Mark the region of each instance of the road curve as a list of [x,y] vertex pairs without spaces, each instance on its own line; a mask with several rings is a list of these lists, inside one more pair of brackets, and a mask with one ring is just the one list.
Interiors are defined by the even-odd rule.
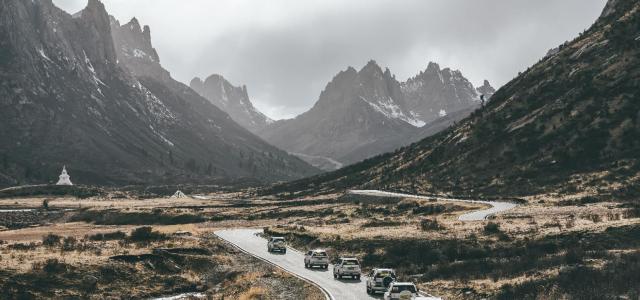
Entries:
[[515,208],[517,205],[513,203],[505,202],[491,201],[469,200],[435,197],[431,197],[407,194],[388,192],[376,190],[351,190],[347,192],[351,194],[382,197],[399,197],[423,199],[431,199],[436,198],[442,201],[453,201],[458,202],[479,203],[493,206],[488,209],[475,211],[459,216],[459,221],[478,221],[485,220],[489,217],[497,213],[509,210]]
[[[361,280],[344,279],[338,280],[333,278],[332,265],[326,270],[317,268],[309,269],[305,268],[303,263],[304,255],[300,252],[293,249],[289,248],[286,254],[274,253],[267,252],[267,240],[257,235],[263,231],[260,229],[230,229],[226,230],[215,231],[215,235],[237,247],[247,253],[262,260],[266,261],[279,267],[290,273],[307,280],[317,285],[327,293],[330,299],[341,300],[381,299],[383,295],[371,296],[366,293],[366,278],[364,275]],[[438,298],[425,298],[428,299],[440,299]]]

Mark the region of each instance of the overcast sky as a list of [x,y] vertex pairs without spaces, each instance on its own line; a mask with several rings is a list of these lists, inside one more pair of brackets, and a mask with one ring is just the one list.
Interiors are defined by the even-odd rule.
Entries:
[[[505,84],[518,73],[539,60],[548,50],[574,37],[595,22],[607,0],[307,0],[103,0],[109,12],[125,24],[135,15],[141,23],[151,25],[152,40],[164,66],[177,80],[187,83],[195,76],[205,77],[215,73],[222,75],[235,85],[246,84],[251,98],[255,105],[267,115],[276,119],[292,117],[310,108],[317,99],[321,91],[334,75],[350,66],[360,69],[372,58],[383,67],[388,67],[402,81],[426,68],[429,61],[436,61],[443,67],[458,69],[477,86],[486,78],[496,87]],[[88,0],[53,0],[57,5],[72,13],[84,8]]]

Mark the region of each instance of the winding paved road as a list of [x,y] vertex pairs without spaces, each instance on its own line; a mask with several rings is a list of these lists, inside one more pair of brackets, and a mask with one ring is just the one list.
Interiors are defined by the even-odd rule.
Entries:
[[[286,254],[279,254],[269,253],[266,247],[267,241],[258,235],[263,230],[257,229],[231,229],[214,232],[217,236],[235,246],[241,250],[257,258],[279,267],[292,274],[316,285],[325,293],[328,299],[342,300],[381,299],[381,295],[373,296],[366,294],[366,276],[362,277],[361,281],[347,279],[339,280],[334,279],[332,273],[332,265],[328,270],[314,268],[310,269],[304,268],[304,254],[289,247]],[[517,206],[515,203],[454,199],[437,197],[438,200],[447,201],[478,203],[492,205],[489,209],[475,211],[459,216],[460,221],[477,221],[484,220],[497,213],[509,210]],[[400,197],[424,199],[432,199],[433,197],[387,192],[376,190],[350,190],[349,194],[384,197]],[[441,299],[434,297],[427,297],[423,299]]]
[[459,221],[478,221],[485,220],[489,217],[497,213],[509,210],[515,208],[517,204],[506,202],[491,201],[469,200],[456,199],[450,198],[432,197],[390,192],[375,190],[351,190],[347,193],[359,195],[383,197],[400,197],[407,198],[428,199],[437,198],[438,200],[445,201],[476,203],[491,205],[492,207],[488,209],[471,212],[459,216]]
[[[366,293],[366,277],[363,276],[360,281],[348,279],[344,279],[338,280],[333,278],[332,265],[326,270],[317,268],[309,269],[305,268],[303,263],[304,255],[300,252],[293,249],[289,248],[286,254],[274,253],[267,252],[267,240],[257,235],[263,231],[260,229],[231,229],[227,230],[216,231],[214,234],[232,244],[241,250],[253,256],[277,266],[292,274],[302,278],[315,284],[321,288],[327,295],[329,299],[342,300],[381,299],[383,295],[371,296]],[[424,298],[435,300],[440,298]]]

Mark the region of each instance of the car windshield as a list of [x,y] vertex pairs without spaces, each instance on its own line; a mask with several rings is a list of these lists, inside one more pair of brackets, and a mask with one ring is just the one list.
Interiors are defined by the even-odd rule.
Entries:
[[389,271],[381,271],[377,273],[375,277],[378,278],[382,278],[390,276],[395,278],[395,274]]
[[273,241],[276,242],[284,242],[284,238],[273,238]]
[[325,252],[316,252],[312,255],[315,257],[325,257],[327,256]]
[[393,287],[392,292],[397,293],[399,293],[405,291],[409,291],[413,293],[416,293],[416,287],[413,285],[397,285]]
[[356,260],[344,260],[343,263],[343,265],[359,265],[358,261]]

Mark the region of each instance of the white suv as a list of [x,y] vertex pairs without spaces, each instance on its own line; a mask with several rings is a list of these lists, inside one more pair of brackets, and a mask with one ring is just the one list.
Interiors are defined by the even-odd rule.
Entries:
[[326,251],[322,250],[311,250],[306,253],[304,257],[304,263],[306,268],[310,268],[314,266],[319,266],[322,268],[327,269],[329,264],[329,259],[327,254]]
[[267,247],[268,252],[272,252],[279,251],[283,253],[286,253],[286,243],[284,238],[282,237],[271,237],[268,242]]
[[349,276],[358,280],[360,279],[361,275],[361,271],[359,263],[356,258],[339,258],[337,262],[333,268],[333,272],[334,278],[342,278],[345,276]]
[[417,287],[413,283],[407,282],[394,282],[390,284],[388,291],[384,295],[384,300],[409,300],[414,299],[419,296]]
[[379,292],[386,292],[391,283],[395,281],[396,277],[396,272],[392,269],[387,269],[377,268],[370,271],[366,283],[366,290],[368,294],[373,294]]

